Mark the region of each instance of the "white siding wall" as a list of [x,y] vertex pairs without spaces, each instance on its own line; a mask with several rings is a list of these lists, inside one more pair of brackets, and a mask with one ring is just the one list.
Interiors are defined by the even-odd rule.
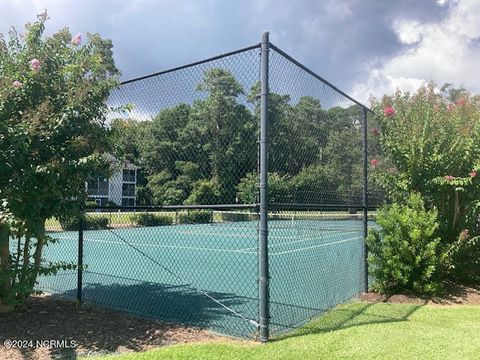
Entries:
[[122,195],[123,173],[123,169],[121,169],[113,174],[110,178],[109,185],[109,195],[108,199],[118,205],[122,205]]

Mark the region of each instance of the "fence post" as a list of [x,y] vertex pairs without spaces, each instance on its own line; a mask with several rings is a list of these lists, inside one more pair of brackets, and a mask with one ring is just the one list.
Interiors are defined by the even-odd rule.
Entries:
[[84,232],[84,221],[82,216],[80,216],[79,221],[79,228],[78,245],[77,274],[77,298],[78,302],[82,302],[83,275],[83,254]]
[[364,291],[367,292],[369,284],[368,283],[368,247],[366,243],[366,238],[368,234],[368,126],[367,122],[368,114],[368,109],[365,107],[363,107],[363,119],[362,123],[363,137],[363,179],[363,200],[364,230],[364,278]]
[[259,208],[260,212],[259,233],[259,319],[260,342],[266,342],[269,337],[269,277],[268,254],[268,102],[269,86],[268,82],[269,78],[269,32],[262,32],[261,51],[261,71],[260,78],[261,82],[260,105],[260,156],[259,183],[260,201]]

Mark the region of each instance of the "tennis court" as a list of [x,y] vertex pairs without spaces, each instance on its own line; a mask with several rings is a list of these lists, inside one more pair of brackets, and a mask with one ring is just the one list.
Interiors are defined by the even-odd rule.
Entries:
[[[208,328],[222,333],[248,337],[256,337],[258,314],[258,222],[255,217],[250,216],[243,221],[215,222],[204,224],[182,224],[152,227],[121,227],[104,230],[84,230],[84,251],[83,300],[153,318]],[[338,218],[310,215],[270,215],[269,224],[270,301],[272,333],[277,333],[290,329],[340,302],[348,299],[360,292],[363,285],[363,220],[349,217]],[[59,241],[47,247],[44,256],[45,261],[64,261],[76,263],[78,248],[78,231],[49,233]],[[40,278],[38,288],[47,291],[76,297],[77,285],[77,271],[65,271],[56,276]]]

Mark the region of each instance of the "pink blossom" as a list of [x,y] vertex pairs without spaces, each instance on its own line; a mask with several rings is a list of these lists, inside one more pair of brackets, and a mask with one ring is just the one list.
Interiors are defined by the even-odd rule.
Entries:
[[388,117],[393,116],[395,113],[395,109],[389,106],[388,106],[384,108],[384,115]]
[[23,83],[22,83],[17,80],[15,80],[12,84],[12,86],[18,89],[22,87],[23,85]]
[[31,60],[30,63],[32,70],[36,72],[40,71],[41,67],[40,61],[37,59],[35,58]]
[[82,36],[81,33],[79,33],[74,36],[73,36],[71,40],[71,44],[76,46],[80,45],[82,40]]
[[477,176],[477,172],[474,170],[470,172],[469,175],[469,176],[473,178]]
[[451,181],[455,179],[455,177],[451,175],[447,175],[446,177],[445,175],[445,180],[447,181]]
[[376,159],[372,159],[370,162],[370,163],[375,169],[376,165],[377,167],[379,163],[379,160]]
[[466,101],[465,98],[461,97],[463,98],[459,98],[456,102],[456,103],[458,106],[462,106],[465,105]]
[[470,234],[468,229],[463,229],[465,230],[462,230],[460,234],[460,238],[463,240],[468,238]]
[[380,129],[376,127],[375,127],[371,129],[371,132],[372,134],[377,136],[380,135]]

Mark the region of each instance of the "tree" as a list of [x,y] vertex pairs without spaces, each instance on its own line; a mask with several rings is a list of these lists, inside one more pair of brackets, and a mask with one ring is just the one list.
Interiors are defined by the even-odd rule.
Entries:
[[243,104],[238,104],[237,99],[243,92],[241,85],[237,82],[230,72],[216,67],[205,72],[203,81],[197,86],[197,90],[209,94],[206,99],[195,102],[192,109],[192,117],[190,125],[199,130],[199,139],[205,139],[203,147],[208,148],[212,179],[218,186],[219,196],[217,201],[225,203],[233,203],[235,199],[235,187],[243,176],[255,168],[257,151],[255,131],[256,125],[250,113]]
[[[478,261],[480,257],[480,234],[478,225],[480,217],[480,184],[478,174],[480,167],[480,97],[470,95],[463,90],[457,91],[450,90],[447,97],[437,94],[432,85],[422,87],[414,94],[397,92],[393,97],[385,97],[380,101],[374,101],[373,106],[376,113],[380,114],[378,134],[383,157],[379,159],[372,159],[373,173],[373,180],[385,189],[393,201],[402,203],[408,193],[416,192],[421,194],[428,208],[438,208],[439,232],[444,246],[451,249],[451,275],[465,263],[471,263],[471,278],[480,279],[480,268]],[[465,246],[469,248],[468,253],[461,250]],[[456,256],[462,252],[468,258]],[[455,104],[449,99],[456,99]]]
[[132,119],[114,119],[110,124],[109,140],[112,145],[112,151],[117,159],[127,160],[139,166],[140,158],[140,144],[142,144],[145,137],[148,133],[146,130],[149,124],[145,121],[139,121]]
[[[6,304],[22,303],[32,292],[38,275],[54,273],[60,268],[70,266],[64,263],[48,265],[42,263],[42,249],[52,240],[45,231],[45,220],[51,217],[64,217],[78,212],[80,206],[85,200],[85,181],[89,178],[108,171],[108,160],[102,156],[109,148],[105,123],[105,116],[109,109],[105,103],[111,89],[118,84],[118,72],[114,66],[110,41],[101,39],[98,34],[89,34],[86,43],[81,46],[81,35],[72,36],[66,28],[49,37],[43,37],[47,17],[46,13],[38,16],[38,20],[32,24],[27,24],[24,36],[12,28],[8,42],[2,34],[0,38],[0,246],[0,301]],[[16,242],[12,252],[9,243],[11,237]]]

